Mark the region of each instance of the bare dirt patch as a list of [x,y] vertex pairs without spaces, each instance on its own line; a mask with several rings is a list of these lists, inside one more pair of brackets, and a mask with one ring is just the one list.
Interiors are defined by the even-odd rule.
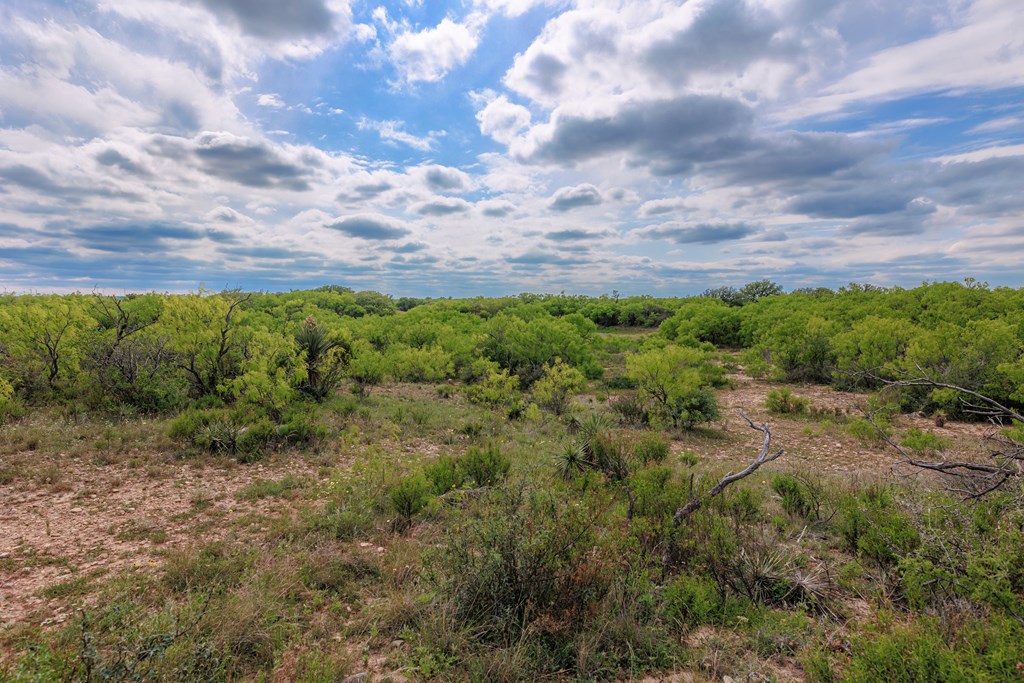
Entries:
[[24,477],[0,486],[0,630],[23,622],[47,625],[65,621],[80,595],[88,592],[89,582],[133,568],[144,570],[157,566],[165,549],[224,538],[244,526],[238,523],[254,514],[269,514],[288,504],[280,499],[240,500],[235,497],[246,487],[260,479],[277,479],[292,473],[315,479],[315,468],[298,459],[241,466],[177,463],[144,469],[121,463],[100,466],[80,458],[32,455],[36,459],[51,457],[48,467],[60,472],[60,486],[53,486],[44,479]]
[[[758,424],[767,422],[772,430],[774,444],[785,448],[785,455],[775,463],[779,468],[812,470],[823,474],[869,476],[899,476],[911,474],[907,467],[899,465],[900,455],[885,442],[865,443],[849,434],[842,428],[846,420],[862,416],[860,407],[866,404],[868,394],[840,391],[822,385],[785,385],[751,378],[744,375],[731,374],[732,387],[718,391],[723,420],[713,426],[723,433],[688,436],[676,447],[680,450],[690,449],[707,458],[729,463],[744,462],[761,447],[762,435],[750,428],[741,416],[741,411]],[[951,443],[951,448],[965,452],[976,452],[982,439],[994,431],[990,424],[949,422],[939,429],[930,418],[914,415],[901,415],[894,421],[898,431],[915,427],[924,431],[930,430]],[[829,415],[815,417],[772,415],[765,406],[768,391],[787,387],[795,395],[809,399],[812,406]]]

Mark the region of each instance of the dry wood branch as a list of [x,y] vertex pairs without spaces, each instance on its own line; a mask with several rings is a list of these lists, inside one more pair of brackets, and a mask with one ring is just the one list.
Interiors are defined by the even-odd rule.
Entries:
[[[1009,437],[1004,436],[997,439],[1001,447],[994,450],[988,454],[989,462],[975,462],[967,460],[920,460],[896,442],[874,420],[870,412],[866,418],[880,433],[884,441],[901,456],[900,464],[906,464],[919,469],[937,472],[951,479],[950,490],[959,493],[965,500],[980,498],[1000,488],[1009,480],[1024,477],[1024,445]],[[973,390],[933,379],[917,364],[920,376],[897,380],[886,379],[876,375],[869,376],[891,387],[904,387],[921,386],[952,390],[959,393],[966,412],[984,416],[997,427],[1006,423],[1024,425],[1024,416],[994,399]]]
[[744,469],[737,473],[730,472],[704,495],[695,497],[691,495],[691,499],[683,506],[678,509],[673,516],[673,524],[677,527],[690,515],[700,509],[706,501],[720,494],[730,485],[752,474],[763,465],[776,459],[782,455],[784,449],[780,448],[772,453],[771,446],[771,433],[768,423],[756,424],[744,413],[740,410],[740,414],[752,429],[762,432],[763,436],[762,446],[756,458]]

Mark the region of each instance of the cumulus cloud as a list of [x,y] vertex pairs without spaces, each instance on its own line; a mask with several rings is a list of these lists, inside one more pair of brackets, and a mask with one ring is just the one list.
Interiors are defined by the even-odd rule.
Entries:
[[412,207],[415,212],[421,215],[432,216],[446,216],[455,214],[468,212],[471,208],[470,204],[461,198],[445,197],[440,197],[429,201],[420,203]]
[[386,215],[371,213],[350,215],[340,218],[324,227],[337,230],[351,237],[372,241],[383,241],[399,239],[409,235],[413,232],[403,223]]
[[386,142],[403,144],[419,151],[430,151],[436,144],[438,138],[445,135],[445,131],[430,131],[426,136],[417,136],[404,130],[406,122],[398,120],[374,120],[363,117],[357,121],[357,127],[361,130],[372,130],[377,132],[382,140]]
[[649,217],[671,213],[678,211],[685,208],[685,201],[680,198],[668,198],[662,199],[650,200],[642,204],[639,210],[639,215],[643,217]]
[[264,107],[274,108],[277,109],[283,108],[287,105],[280,99],[280,96],[274,93],[269,93],[265,94],[260,94],[257,99],[257,104]]
[[571,187],[563,187],[556,191],[552,196],[547,207],[553,210],[562,212],[582,207],[601,204],[603,199],[599,190],[593,184],[586,183]]
[[648,166],[655,174],[666,175],[686,172],[699,162],[737,155],[748,147],[753,114],[749,108],[735,100],[694,95],[653,103],[628,103],[609,115],[589,115],[558,111],[549,124],[535,127],[527,138],[511,148],[514,155],[522,161],[530,163],[548,163],[570,167],[579,162],[616,153],[628,153],[631,163]]
[[506,200],[485,200],[478,203],[477,206],[483,215],[491,217],[504,217],[512,213],[516,210],[516,205]]
[[480,131],[498,141],[506,144],[512,141],[518,133],[529,126],[531,122],[531,113],[526,107],[510,102],[505,95],[497,96],[493,91],[476,94],[473,98],[480,108],[475,115],[479,125]]
[[194,152],[203,171],[210,175],[233,181],[246,186],[258,188],[272,188],[302,191],[310,189],[308,168],[285,159],[268,145],[226,134],[211,134],[199,136]]
[[413,171],[414,175],[418,176],[431,191],[460,191],[468,189],[472,183],[469,175],[459,169],[435,164],[416,167]]
[[474,30],[464,24],[453,22],[450,18],[446,18],[436,27],[417,32],[404,32],[394,39],[388,48],[389,56],[404,82],[413,83],[420,81],[431,82],[441,80],[451,70],[465,63],[476,49],[479,39]]
[[247,34],[260,38],[279,39],[315,36],[328,33],[335,29],[335,23],[347,17],[347,6],[342,5],[341,12],[336,11],[323,0],[290,0],[286,3],[275,0],[198,0],[201,4],[223,19],[234,22]]
[[675,222],[669,222],[634,230],[629,234],[641,239],[670,241],[679,244],[711,244],[726,241],[738,240],[753,234],[757,231],[756,227],[743,223],[710,223],[690,224]]
[[566,229],[549,232],[543,236],[548,240],[561,243],[566,242],[584,242],[601,240],[615,235],[615,233],[609,230]]

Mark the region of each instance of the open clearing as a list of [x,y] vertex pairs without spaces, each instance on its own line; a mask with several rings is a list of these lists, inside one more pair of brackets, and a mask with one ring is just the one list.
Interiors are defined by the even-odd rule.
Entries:
[[[201,541],[249,539],[259,543],[271,517],[285,515],[316,497],[318,486],[327,483],[331,468],[352,461],[347,452],[333,452],[329,443],[312,463],[298,455],[246,465],[218,461],[201,463],[175,460],[166,448],[149,453],[134,450],[107,463],[96,450],[79,456],[22,449],[0,455],[0,464],[8,474],[0,490],[0,623],[6,628],[27,624],[53,625],[65,621],[78,604],[91,600],[93,582],[125,570],[147,571],[159,566],[169,551]],[[864,444],[826,420],[769,415],[764,406],[767,391],[783,386],[733,373],[732,386],[718,391],[724,419],[712,428],[686,434],[672,444],[675,452],[692,451],[710,461],[720,461],[726,466],[745,462],[760,445],[760,435],[745,424],[739,410],[757,422],[769,421],[776,441],[787,453],[773,465],[776,470],[802,470],[846,477],[893,477],[913,474],[897,466],[897,454],[885,444]],[[939,430],[925,417],[901,416],[901,426],[934,430],[967,451],[992,430],[985,424],[949,423]],[[818,408],[855,415],[865,396],[814,385],[791,387]],[[244,496],[244,492],[259,481],[279,481],[288,476],[296,477],[304,496],[292,498]],[[431,457],[451,447],[447,443],[415,438],[401,445],[405,458]],[[413,400],[434,400],[422,391]],[[382,393],[394,395],[400,390],[387,387]]]

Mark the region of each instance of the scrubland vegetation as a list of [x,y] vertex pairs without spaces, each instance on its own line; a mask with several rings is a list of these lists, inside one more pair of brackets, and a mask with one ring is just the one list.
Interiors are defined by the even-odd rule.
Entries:
[[[1024,373],[1024,290],[938,282],[907,290],[862,286],[789,292],[763,281],[679,299],[523,295],[499,299],[418,300],[334,287],[284,293],[9,296],[0,299],[0,493],[73,506],[81,525],[110,518],[105,540],[78,554],[11,535],[0,542],[1,618],[0,681],[99,681],[590,680],[1024,681],[1024,496],[1020,475]],[[187,500],[164,518],[103,502],[137,480],[163,492],[177,480]],[[785,454],[712,496],[724,475],[744,469],[759,453],[762,423]],[[44,568],[61,577],[25,596],[16,590]],[[956,461],[962,467],[938,471],[928,464]],[[228,481],[217,495],[201,487]],[[736,422],[738,405],[753,422]],[[75,480],[84,471],[103,484]]]

